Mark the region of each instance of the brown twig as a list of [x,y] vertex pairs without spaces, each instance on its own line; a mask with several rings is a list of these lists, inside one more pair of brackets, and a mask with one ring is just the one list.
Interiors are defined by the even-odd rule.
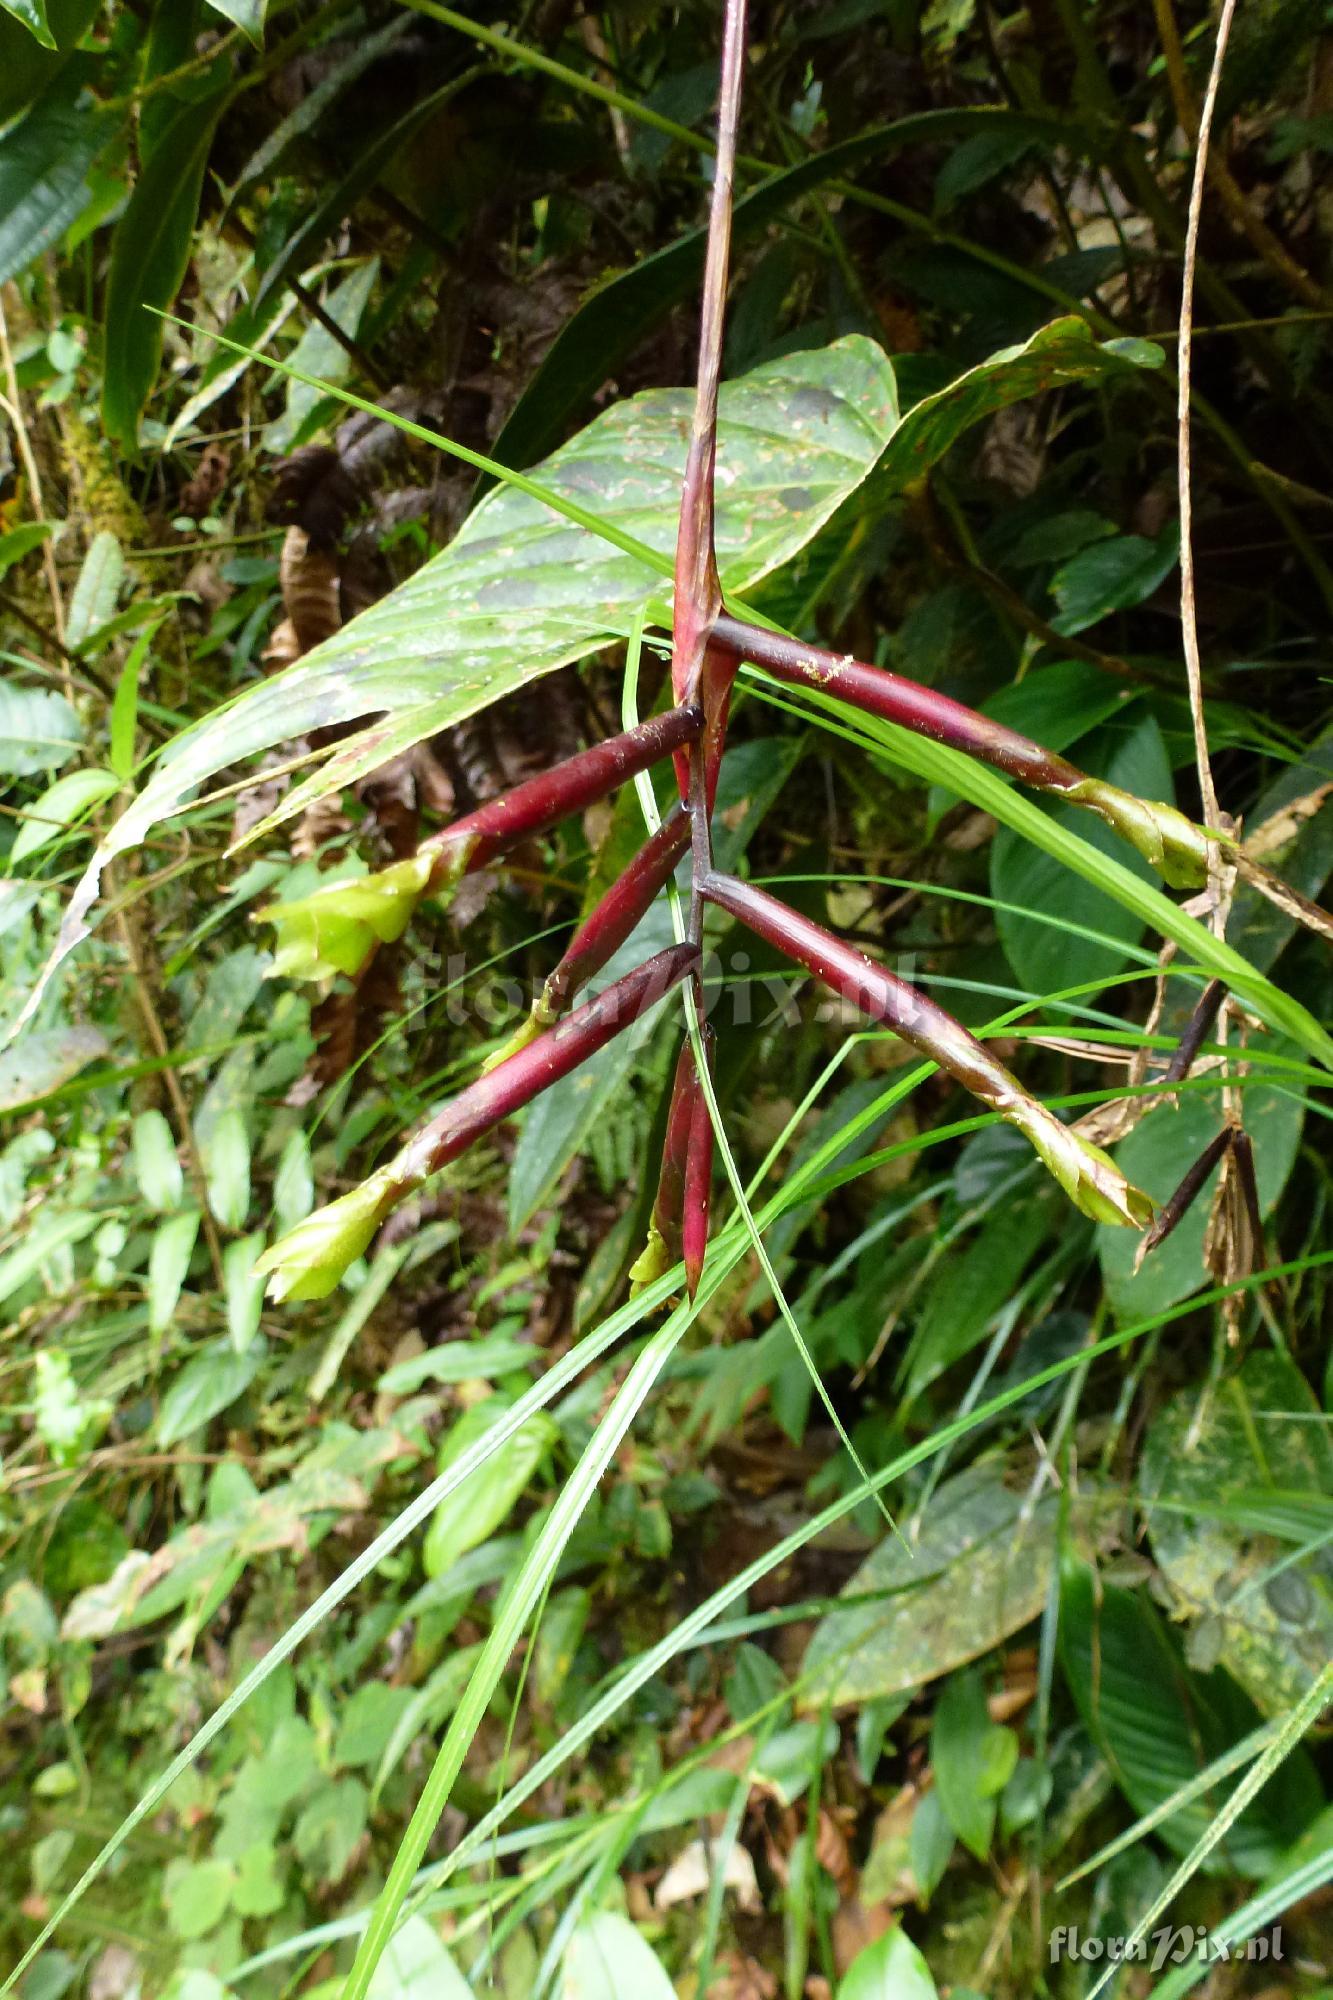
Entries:
[[[1327,312],[1333,299],[1302,267],[1254,209],[1224,160],[1215,156],[1207,160],[1207,175],[1231,219],[1269,269],[1304,305]],[[1173,104],[1181,127],[1190,138],[1200,138],[1202,154],[1207,155],[1207,143],[1186,70],[1182,43],[1170,0],[1152,0]],[[1219,33],[1219,42],[1224,42],[1230,23],[1225,19]]]
[[[29,484],[31,502],[37,519],[45,519],[45,506],[40,472],[22,409],[21,397],[2,296],[0,294],[0,356],[3,360],[7,394],[0,402],[12,424],[19,452]],[[65,628],[63,602],[50,539],[42,544],[42,558],[52,605],[53,635],[62,654],[65,650]]]

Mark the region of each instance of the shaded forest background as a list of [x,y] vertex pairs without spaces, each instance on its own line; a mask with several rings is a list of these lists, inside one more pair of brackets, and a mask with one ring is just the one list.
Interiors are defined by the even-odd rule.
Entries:
[[[338,1991],[446,1729],[462,1715],[469,1747],[376,2000],[517,1996],[827,2000],[1333,1993],[1333,1766],[1318,1721],[1333,1651],[1326,1068],[1262,1006],[1270,984],[1327,1022],[1327,938],[1242,883],[1224,924],[1261,997],[1167,1094],[1161,1080],[1210,971],[1150,922],[1152,870],[1112,831],[1059,806],[1016,824],[1008,790],[950,790],[840,711],[746,679],[718,810],[728,861],[926,986],[1160,1202],[1239,1106],[1257,1165],[1259,1236],[1205,1191],[1140,1271],[1126,1234],[1080,1218],[1018,1139],[885,1033],[857,1033],[767,948],[719,928],[718,1099],[785,1301],[896,1525],[891,1533],[834,1431],[719,1175],[726,1266],[614,1450],[604,1425],[663,1314],[625,1304],[650,1212],[681,1022],[672,1012],[495,1132],[394,1218],[328,1301],[266,1304],[256,1259],[317,1204],[353,1187],[496,1050],[643,829],[632,787],[469,881],[351,981],[275,978],[262,908],[409,856],[426,834],[621,725],[629,621],[589,614],[560,654],[568,591],[516,541],[512,587],[493,601],[504,665],[448,722],[358,761],[349,715],[398,717],[422,697],[406,663],[449,653],[468,600],[442,554],[495,480],[427,441],[429,431],[519,470],[569,444],[581,504],[669,548],[675,495],[622,505],[638,433],[625,399],[693,382],[721,9],[545,1],[470,18],[427,0],[4,0],[0,18],[0,1026],[23,1029],[0,1057],[0,1736],[4,1969],[18,1965],[86,1867],[192,1734],[352,1563],[366,1571],[142,1819],[20,1976],[23,2000],[257,2000]],[[723,424],[722,479],[779,517],[781,552],[749,599],[784,627],[947,692],[1139,794],[1202,813],[1182,647],[1175,363],[1191,168],[1218,17],[1190,0],[795,0],[753,8],[724,377],[753,377],[791,432],[753,448]],[[1333,605],[1333,24],[1323,0],[1241,0],[1222,73],[1195,280],[1193,551],[1216,790],[1254,856],[1317,903],[1333,863],[1328,625]],[[276,690],[263,739],[221,735],[198,791],[108,862],[92,936],[38,987],[89,856],[186,728],[321,649],[346,688],[379,674],[360,709]],[[856,403],[852,367],[887,354],[904,414],[940,397],[939,442],[910,463],[876,435],[810,534],[800,396]],[[583,1510],[498,1681],[481,1673],[508,1589],[567,1493]],[[1108,1967],[1050,1940],[1128,1938],[1140,1924],[1232,1938],[1232,1959]],[[540,1383],[555,1386],[480,1468],[403,1533],[411,1501]],[[392,640],[340,636],[436,560]],[[666,661],[651,642],[636,656],[641,713],[665,699]]]

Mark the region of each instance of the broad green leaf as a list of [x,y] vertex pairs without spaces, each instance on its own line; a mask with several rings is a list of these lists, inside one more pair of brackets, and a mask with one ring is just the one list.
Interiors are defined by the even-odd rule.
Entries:
[[937,2000],[937,1988],[924,1958],[898,1925],[859,1953],[850,1966],[838,1989],[837,2000]]
[[157,627],[156,623],[139,635],[132,646],[117,680],[109,724],[108,765],[123,782],[128,784],[133,774],[136,729],[138,717],[139,678]]
[[201,1218],[198,1209],[190,1209],[169,1217],[156,1229],[149,1257],[149,1327],[154,1336],[160,1336],[172,1323],[198,1234]]
[[369,1985],[367,2000],[473,2000],[471,1991],[431,1924],[421,1915],[410,1916],[388,1943]]
[[[1086,1726],[1105,1755],[1116,1782],[1137,1813],[1147,1812],[1190,1782],[1201,1769],[1256,1726],[1258,1715],[1247,1696],[1221,1671],[1197,1675],[1184,1664],[1153,1606],[1141,1595],[1107,1583],[1098,1588],[1090,1570],[1074,1563],[1063,1583],[1059,1643],[1065,1680]],[[1210,1866],[1257,1877],[1271,1868],[1318,1810],[1322,1794],[1309,1757],[1297,1750],[1240,1819]],[[1159,1835],[1177,1852],[1188,1852],[1206,1832],[1224,1796],[1220,1790],[1181,1807],[1160,1824]]]
[[1048,1592],[1054,1555],[1057,1502],[1047,1493],[1023,1520],[1023,1495],[1004,1486],[997,1467],[978,1467],[946,1482],[935,1494],[918,1532],[910,1532],[907,1547],[895,1536],[886,1536],[853,1576],[841,1595],[869,1600],[827,1613],[818,1625],[806,1653],[803,1701],[815,1706],[827,1698],[837,1707],[892,1695],[932,1680],[983,1654],[1039,1613]]
[[45,0],[0,0],[0,7],[27,28],[40,44],[49,49],[54,49],[57,45],[47,18]]
[[245,1353],[237,1354],[226,1340],[212,1342],[192,1357],[163,1397],[157,1419],[157,1440],[164,1450],[199,1429],[237,1400],[255,1377],[262,1359],[262,1343],[252,1343]]
[[[1203,1258],[1204,1237],[1217,1179],[1216,1170],[1172,1234],[1150,1254],[1136,1274],[1133,1269],[1136,1245],[1123,1246],[1112,1239],[1121,1233],[1104,1227],[1097,1231],[1102,1268],[1112,1308],[1121,1321],[1165,1309],[1209,1282]],[[1218,1131],[1221,1113],[1216,1092],[1183,1092],[1176,1107],[1166,1103],[1151,1110],[1115,1150],[1122,1171],[1159,1203],[1167,1198]],[[1296,1161],[1304,1117],[1304,1105],[1298,1092],[1256,1083],[1245,1086],[1242,1102],[1245,1127],[1252,1143],[1261,1214],[1271,1213]],[[1251,1054],[1261,1061],[1265,1037],[1251,1039]]]
[[411,1688],[391,1686],[382,1681],[371,1681],[356,1690],[343,1710],[333,1748],[333,1763],[340,1767],[371,1767],[378,1764],[405,1709],[413,1703],[416,1694]]
[[250,1163],[250,1142],[244,1113],[236,1106],[222,1112],[209,1133],[200,1140],[208,1186],[209,1206],[225,1228],[241,1229],[249,1209],[251,1194]]
[[183,1175],[172,1131],[164,1115],[158,1110],[149,1110],[137,1115],[132,1128],[132,1151],[135,1173],[142,1195],[149,1207],[159,1213],[168,1213],[179,1206],[183,1190]]
[[1138,691],[1088,662],[1071,659],[1038,666],[982,703],[982,712],[1013,729],[1037,739],[1047,748],[1062,753],[1092,730],[1140,698]]
[[109,1054],[110,1046],[102,1031],[90,1025],[54,1028],[27,1034],[0,1055],[0,1114],[50,1095],[90,1063]]
[[297,1127],[290,1135],[284,1146],[273,1181],[273,1203],[275,1220],[281,1232],[286,1233],[310,1213],[314,1205],[314,1184],[308,1137],[303,1128]]
[[574,1932],[565,1951],[561,1971],[561,2000],[630,2000],[675,2000],[675,1990],[655,1953],[628,1918],[613,1912],[600,1912],[584,1920]]
[[120,781],[111,771],[89,767],[54,781],[33,804],[23,809],[22,820],[10,850],[9,860],[12,865],[27,858],[61,835],[88,811],[120,789]]
[[105,366],[102,400],[103,422],[109,437],[130,452],[137,448],[139,421],[157,378],[163,343],[162,323],[156,312],[171,305],[185,274],[191,249],[204,170],[215,126],[230,91],[225,88],[207,100],[180,105],[160,135],[113,233],[105,309]]
[[971,1671],[950,1675],[936,1705],[931,1734],[931,1762],[941,1806],[954,1833],[977,1859],[984,1861],[988,1853],[996,1816],[996,1788],[983,1782],[986,1769],[985,1750],[992,1731],[984,1687],[978,1674]]
[[[513,1438],[506,1453],[489,1462],[472,1480],[437,1508],[423,1543],[422,1560],[427,1577],[443,1576],[461,1556],[487,1539],[505,1520],[526,1489],[534,1473],[554,1441],[556,1430],[550,1419],[540,1415],[529,1420]],[[493,1423],[497,1407],[493,1401],[471,1406],[457,1422],[441,1448],[438,1469],[442,1471],[480,1437]]]
[[1004,408],[1062,385],[1099,376],[1120,374],[1128,368],[1161,365],[1162,351],[1146,341],[1126,339],[1099,343],[1084,320],[1071,317],[1052,321],[1020,345],[1002,349],[909,409],[895,430],[875,472],[875,490],[900,491],[939,461],[968,429]]
[[[1092,891],[1049,853],[1034,847],[1011,828],[1000,828],[991,846],[991,892],[1002,906],[995,915],[1005,954],[1022,985],[1039,994],[1119,974],[1129,961],[1129,949],[1142,940],[1143,919],[1110,896]],[[1099,728],[1081,747],[1079,762],[1091,773],[1143,798],[1173,803],[1172,773],[1159,725],[1149,712]],[[1043,803],[1040,809],[1147,883],[1155,881],[1154,871],[1111,827],[1074,807],[1049,808]],[[1087,936],[1040,921],[1043,914],[1086,929]]]
[[494,1379],[506,1374],[531,1369],[539,1355],[530,1343],[495,1334],[478,1340],[458,1339],[430,1349],[388,1369],[378,1380],[377,1387],[381,1393],[409,1396],[428,1383],[445,1384]]
[[[1207,1621],[1217,1656],[1265,1715],[1295,1707],[1333,1653],[1333,1595],[1328,1582],[1328,1542],[1295,1562],[1293,1543],[1327,1537],[1333,1480],[1333,1448],[1305,1378],[1281,1354],[1256,1352],[1218,1384],[1181,1390],[1155,1417],[1144,1448],[1138,1481],[1153,1552],[1181,1618]],[[1267,1531],[1264,1503],[1269,1496],[1283,1508],[1285,1536]]]
[[262,46],[265,18],[268,0],[206,0],[206,4],[242,30],[248,39],[257,46]]
[[[47,522],[23,523],[0,534],[0,577],[48,539],[52,533],[52,524]],[[3,164],[0,160],[0,178],[3,173]]]
[[0,11],[0,123],[7,123],[51,86],[68,65],[75,46],[97,14],[102,0],[45,0],[46,19],[56,47],[44,47],[25,26],[11,14]]
[[1056,630],[1065,635],[1077,634],[1119,609],[1130,609],[1145,601],[1167,579],[1179,560],[1179,525],[1173,522],[1154,542],[1135,534],[1097,541],[1072,557],[1052,578],[1051,589],[1059,608],[1051,622]]
[[[366,1789],[357,1778],[343,1777],[324,1784],[304,1808],[296,1824],[293,1840],[295,1851],[303,1863],[323,1881],[334,1884],[345,1873],[366,1826],[369,1802]],[[447,1985],[435,1990],[448,1991]]]
[[116,536],[108,530],[100,530],[94,537],[82,564],[70,601],[67,624],[67,640],[72,649],[79,650],[115,617],[120,589],[125,575],[125,559]]
[[270,1842],[257,1842],[242,1853],[235,1862],[235,1877],[231,1891],[231,1905],[238,1915],[251,1918],[275,1915],[283,1906],[286,1896],[283,1873],[276,1848]]
[[224,1916],[230,1903],[235,1878],[231,1864],[209,1858],[196,1863],[182,1858],[168,1863],[163,1888],[163,1895],[169,1927],[175,1936],[186,1941],[201,1938],[214,1929]]
[[240,1356],[249,1349],[259,1329],[264,1290],[264,1277],[254,1269],[266,1239],[263,1231],[257,1231],[227,1245],[223,1253],[223,1264],[229,1336],[232,1349]]
[[[121,823],[109,844],[136,843],[156,820],[179,809],[188,793],[214,772],[303,731],[387,710],[395,713],[394,736],[432,734],[560,665],[583,657],[626,631],[645,600],[667,600],[662,578],[670,573],[691,391],[653,390],[614,406],[538,468],[541,485],[559,499],[608,518],[645,553],[615,547],[514,486],[495,491],[477,507],[447,549],[330,640],[184,736]],[[824,350],[786,357],[723,387],[720,398],[718,544],[724,581],[736,591],[761,578],[803,546],[866,476],[898,418],[892,370],[875,344],[854,335]],[[383,748],[385,729],[377,728],[361,746]]]

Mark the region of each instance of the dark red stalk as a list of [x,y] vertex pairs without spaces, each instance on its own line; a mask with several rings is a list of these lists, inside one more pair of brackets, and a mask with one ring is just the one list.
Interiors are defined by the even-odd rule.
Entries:
[[711,867],[710,815],[725,738],[726,715],[737,662],[708,645],[711,628],[723,605],[715,551],[715,479],[717,412],[728,271],[738,127],[745,58],[746,0],[726,0],[716,149],[704,277],[695,408],[681,496],[673,590],[673,686],[678,703],[701,703],[705,718],[702,744],[693,748],[688,762],[677,756],[678,781],[692,819],[693,882],[688,934],[697,941],[703,927],[699,883]]
[[685,1180],[695,1104],[701,1094],[692,1044],[688,1036],[681,1047],[673,1083],[658,1188],[653,1211],[653,1226],[661,1242],[666,1263],[672,1263],[680,1253],[685,1192]]
[[1207,879],[1212,836],[1170,805],[1143,799],[1085,773],[1054,752],[938,692],[871,665],[825,651],[724,615],[715,621],[711,646],[731,649],[736,660],[747,658],[787,684],[831,695],[852,706],[991,764],[1011,777],[1093,811],[1129,841],[1173,887],[1195,886]]
[[554,1022],[559,1019],[578,990],[605,965],[627,939],[671,876],[690,844],[690,822],[683,808],[677,805],[576,932],[559,964],[547,979],[534,1015],[542,1021]]
[[457,821],[425,844],[425,851],[437,853],[426,892],[462,875],[478,870],[521,841],[546,830],[618,789],[623,783],[699,737],[704,720],[697,704],[675,707],[571,757]]
[[950,1071],[976,1095],[987,1097],[1021,1087],[973,1036],[927,996],[834,935],[753,885],[714,873],[703,886],[705,898],[724,909],[853,1004],[862,1014],[891,1028]]
[[[696,1073],[692,1100],[684,1178],[682,1209],[682,1250],[689,1297],[693,1301],[701,1279],[707,1249],[714,1146],[714,1133],[706,1092]],[[711,1029],[701,1024],[705,1057],[711,1074],[713,1037]]]
[[1219,1161],[1234,1143],[1234,1129],[1224,1125],[1186,1172],[1178,1186],[1162,1205],[1152,1226],[1143,1239],[1138,1254],[1139,1263],[1172,1234],[1192,1206]]
[[1161,1079],[1164,1084],[1179,1082],[1187,1076],[1209,1031],[1215,1022],[1227,990],[1223,980],[1212,980],[1206,987],[1182,1033],[1176,1049]]
[[831,695],[858,709],[969,754],[1032,786],[1047,790],[1067,790],[1083,782],[1086,775],[1066,759],[943,694],[881,668],[787,638],[724,614],[714,624],[715,643],[762,667],[781,682]]
[[655,1004],[692,969],[699,955],[695,947],[685,944],[669,947],[607,988],[564,1020],[469,1086],[411,1140],[394,1161],[391,1172],[405,1192],[458,1157],[483,1133],[502,1121],[580,1065]]
[[612,985],[557,1026],[538,1037],[477,1079],[406,1143],[399,1153],[357,1188],[306,1218],[263,1255],[257,1268],[270,1274],[270,1294],[276,1298],[307,1299],[329,1296],[356,1258],[364,1253],[384,1218],[429,1176],[459,1157],[477,1138],[583,1063],[655,1004],[696,966],[699,953],[691,945],[678,945],[660,953]]
[[1110,1159],[1049,1113],[977,1039],[928,997],[830,933],[751,884],[714,873],[702,885],[703,897],[737,918],[871,1018],[894,1030],[1000,1115],[1023,1131],[1067,1193],[1085,1212],[1102,1221],[1141,1226],[1151,1218],[1151,1202],[1127,1181]]

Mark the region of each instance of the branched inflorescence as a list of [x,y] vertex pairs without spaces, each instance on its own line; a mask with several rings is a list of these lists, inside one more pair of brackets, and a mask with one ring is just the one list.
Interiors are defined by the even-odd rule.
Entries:
[[[446,829],[409,859],[354,883],[335,885],[264,913],[279,929],[274,971],[306,979],[359,974],[379,944],[401,937],[421,899],[446,895],[460,879],[672,756],[682,800],[580,927],[524,1026],[482,1075],[361,1187],[305,1220],[262,1259],[277,1297],[314,1298],[331,1292],[391,1209],[487,1130],[582,1063],[684,980],[692,981],[702,1022],[701,951],[706,907],[728,912],[879,1025],[894,1031],[1027,1137],[1072,1201],[1095,1220],[1145,1228],[1152,1206],[1104,1153],[1054,1118],[977,1039],[927,996],[762,891],[714,869],[710,826],[735,675],[747,661],[784,684],[818,693],[953,747],[1048,795],[1083,806],[1109,822],[1175,887],[1206,879],[1210,836],[1170,806],[1139,799],[940,693],[878,668],[783,636],[725,609],[713,541],[718,388],[746,22],[743,0],[728,0],[695,411],[682,488],[673,601],[671,709],[566,761]],[[714,1131],[692,1039],[685,1040],[677,1064],[648,1247],[634,1269],[639,1281],[658,1276],[683,1258],[690,1296],[699,1284],[707,1242]],[[574,998],[624,943],[689,852],[691,890],[686,938],[569,1013]],[[705,1026],[697,1044],[711,1064],[712,1037]]]

